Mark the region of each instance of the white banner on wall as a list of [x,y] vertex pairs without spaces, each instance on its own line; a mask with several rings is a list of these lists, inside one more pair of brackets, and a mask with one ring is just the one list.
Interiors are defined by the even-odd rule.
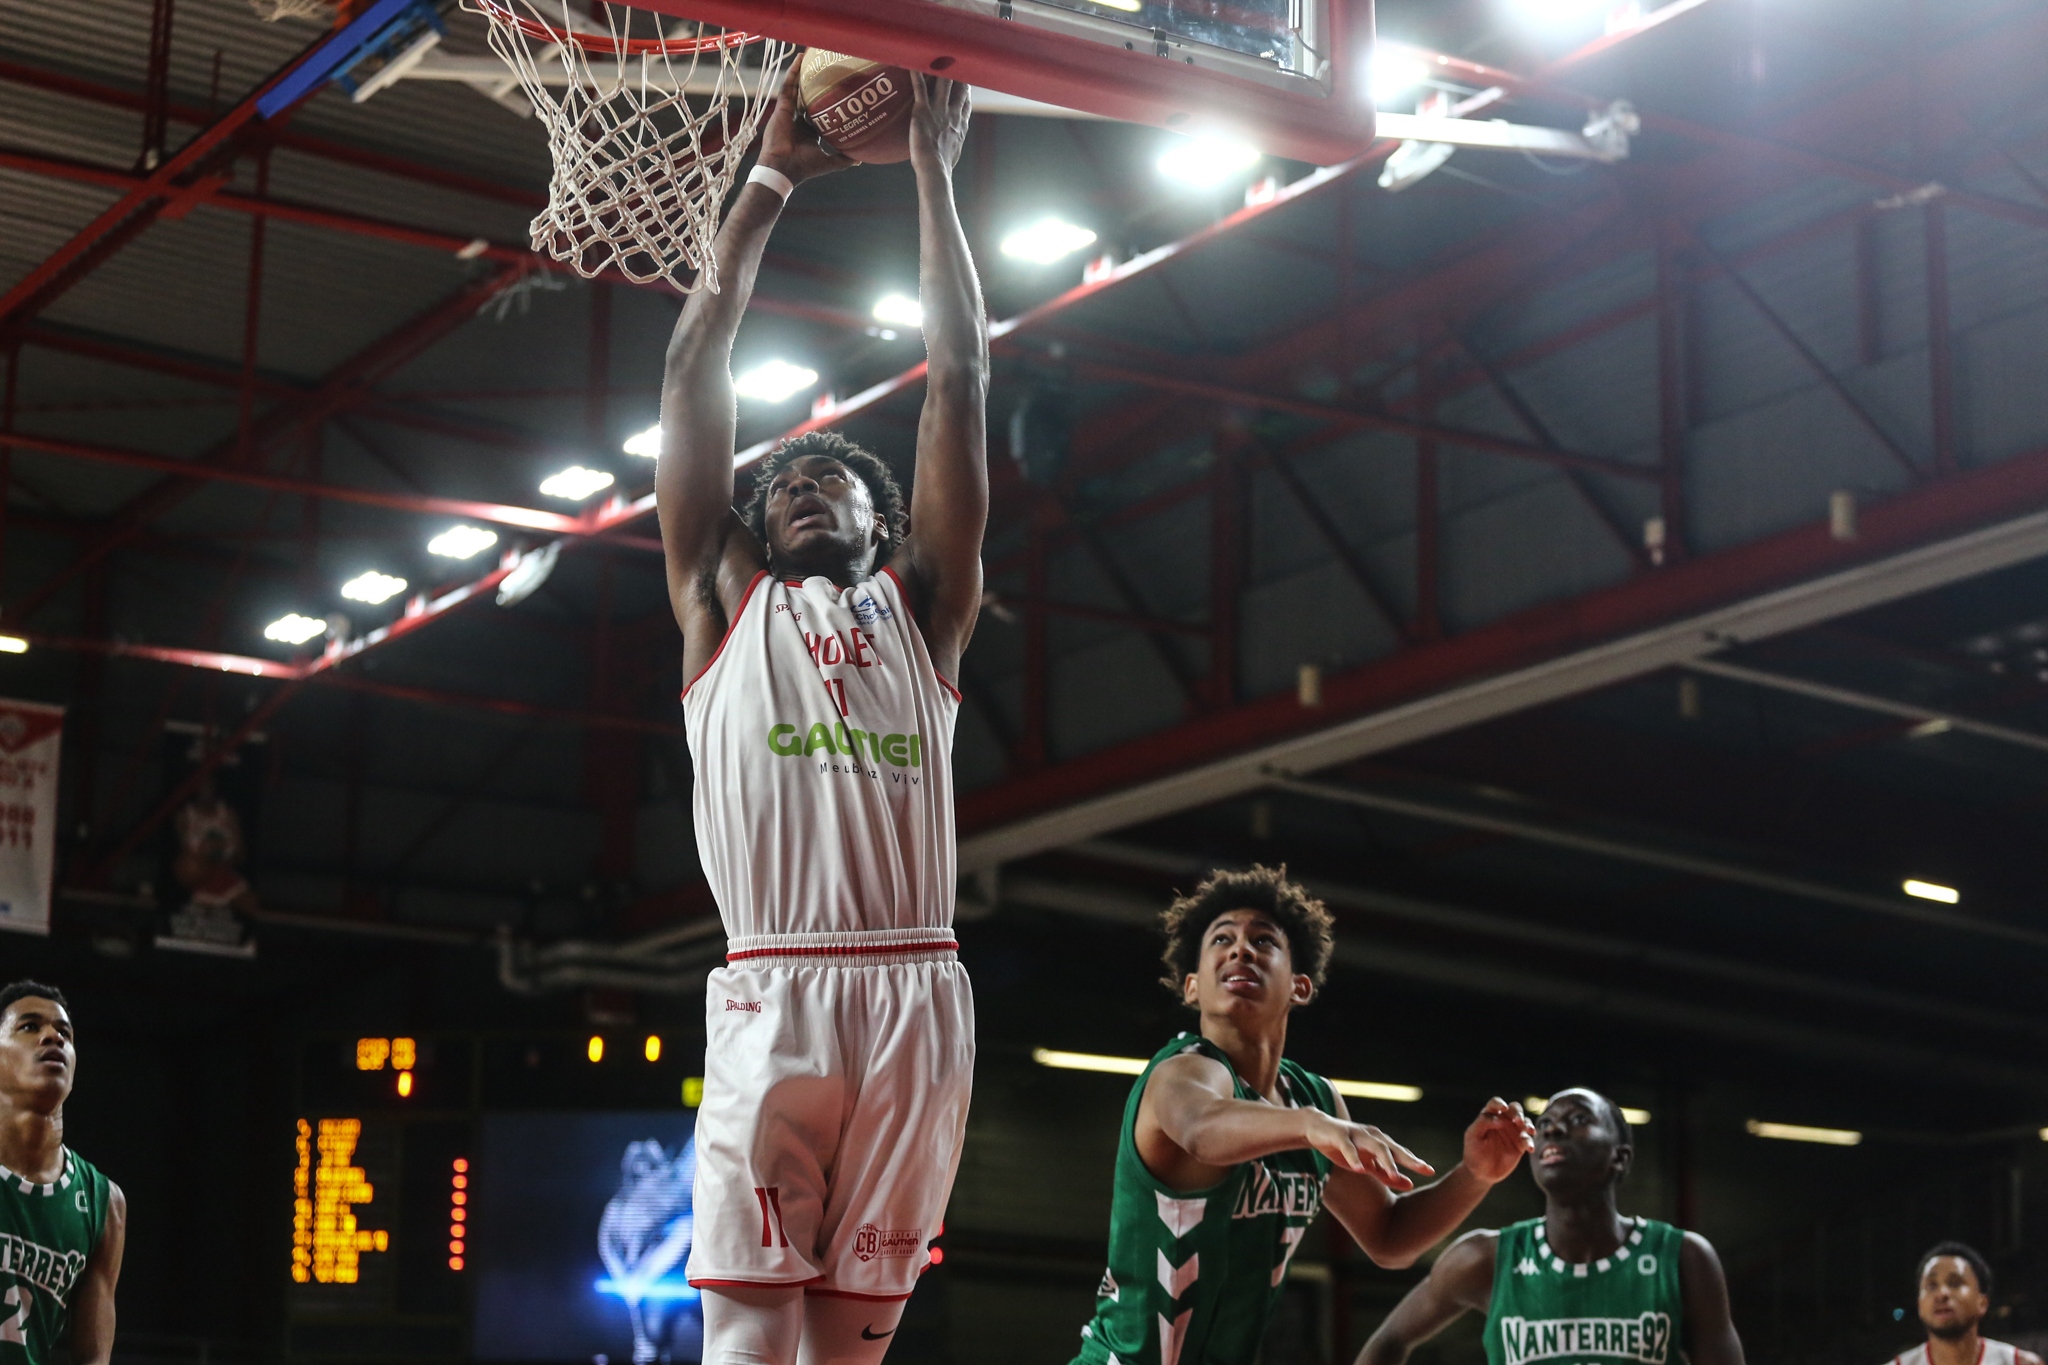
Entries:
[[53,880],[59,759],[64,709],[37,703],[0,699],[0,929],[41,934],[49,933]]

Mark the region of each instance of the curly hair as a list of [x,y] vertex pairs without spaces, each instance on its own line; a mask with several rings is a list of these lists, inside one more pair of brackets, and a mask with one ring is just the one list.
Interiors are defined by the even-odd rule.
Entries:
[[863,483],[888,536],[877,561],[886,560],[895,547],[901,544],[907,528],[907,509],[903,491],[882,459],[833,431],[813,431],[787,441],[766,456],[754,473],[753,492],[742,520],[766,546],[765,519],[769,488],[779,472],[797,459],[818,455],[833,459],[849,468]]
[[63,994],[57,988],[29,979],[22,979],[9,984],[0,990],[0,1016],[21,999],[31,997],[47,999],[69,1012],[70,1006]]
[[1334,947],[1333,918],[1323,903],[1287,877],[1286,868],[1257,865],[1246,871],[1215,871],[1190,894],[1179,898],[1162,914],[1161,925],[1167,939],[1161,957],[1166,969],[1160,981],[1178,999],[1184,999],[1184,980],[1199,969],[1202,936],[1219,915],[1234,910],[1253,910],[1271,919],[1285,934],[1295,973],[1307,976],[1318,989],[1323,984]]

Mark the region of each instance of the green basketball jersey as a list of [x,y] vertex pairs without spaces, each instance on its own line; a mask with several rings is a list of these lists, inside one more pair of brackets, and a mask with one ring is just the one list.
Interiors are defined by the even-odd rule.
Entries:
[[1683,1335],[1683,1314],[1678,1261],[1684,1233],[1670,1224],[1637,1218],[1614,1255],[1589,1263],[1570,1263],[1550,1251],[1542,1218],[1512,1224],[1499,1232],[1493,1289],[1484,1339],[1489,1365],[1524,1365],[1529,1362],[1586,1365],[1615,1361],[1649,1365],[1677,1365]]
[[[1222,1182],[1204,1191],[1180,1193],[1160,1184],[1145,1166],[1135,1146],[1135,1126],[1144,1089],[1157,1065],[1184,1052],[1199,1052],[1231,1069],[1236,1099],[1260,1100],[1236,1074],[1225,1052],[1203,1039],[1184,1032],[1157,1053],[1138,1080],[1126,1105],[1115,1170],[1108,1266],[1075,1365],[1241,1365],[1254,1360],[1269,1319],[1279,1299],[1288,1263],[1319,1209],[1330,1162],[1312,1149],[1277,1153],[1233,1167]],[[1335,1102],[1327,1081],[1283,1059],[1278,1087],[1291,1104],[1335,1113]]]
[[67,1149],[63,1174],[56,1183],[32,1183],[0,1165],[0,1365],[52,1365],[59,1357],[59,1343],[67,1342],[73,1294],[106,1223],[109,1183],[98,1170]]

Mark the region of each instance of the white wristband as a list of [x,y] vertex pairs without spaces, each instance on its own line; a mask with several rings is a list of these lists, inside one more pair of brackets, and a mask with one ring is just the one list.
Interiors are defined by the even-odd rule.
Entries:
[[795,187],[794,183],[789,177],[769,166],[756,164],[748,174],[746,183],[763,185],[776,194],[783,202],[787,202]]

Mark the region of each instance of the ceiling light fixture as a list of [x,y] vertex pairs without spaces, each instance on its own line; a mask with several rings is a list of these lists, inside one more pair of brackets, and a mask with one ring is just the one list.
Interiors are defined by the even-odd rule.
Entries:
[[1051,1068],[1131,1075],[1141,1075],[1150,1063],[1148,1059],[1034,1048],[1031,1055],[1034,1063]]
[[[1650,1123],[1652,1115],[1650,1111],[1621,1105],[1620,1110],[1623,1120],[1632,1126],[1641,1126]],[[1524,1098],[1523,1105],[1524,1111],[1532,1117],[1541,1115],[1548,1107],[1549,1101],[1546,1097],[1531,1096]]]
[[1210,188],[1224,183],[1248,171],[1260,161],[1262,155],[1257,148],[1241,140],[1214,134],[1200,134],[1190,137],[1175,137],[1155,162],[1156,169],[1165,178],[1194,188]]
[[1375,105],[1383,108],[1429,79],[1429,68],[1425,60],[1409,49],[1398,44],[1382,43],[1375,47],[1370,70],[1370,94]]
[[329,627],[324,619],[304,616],[294,612],[273,621],[264,628],[265,639],[296,645],[303,644],[326,633]]
[[888,326],[910,329],[920,329],[922,325],[922,312],[920,302],[915,298],[898,293],[890,293],[877,300],[872,309],[872,315],[876,321]]
[[815,385],[819,377],[815,370],[777,358],[769,361],[737,377],[733,387],[739,397],[773,403],[782,402]]
[[27,641],[20,637],[0,635],[0,653],[21,654],[28,652],[29,645]]
[[1423,1096],[1422,1089],[1411,1086],[1365,1081],[1343,1080],[1327,1077],[1332,1088],[1337,1094],[1352,1097],[1403,1103],[1419,1101]]
[[428,542],[427,549],[435,555],[461,560],[469,559],[498,542],[498,535],[490,530],[464,524],[459,524],[443,531]]
[[1009,233],[1001,242],[1000,249],[1004,255],[1036,264],[1050,264],[1092,244],[1097,240],[1097,234],[1091,230],[1074,225],[1055,217],[1048,217]]
[[624,453],[641,458],[653,459],[658,457],[661,443],[662,429],[658,423],[627,438],[623,444]]
[[614,483],[615,479],[611,473],[573,465],[550,476],[539,485],[539,491],[546,495],[570,501],[582,501]]
[[341,585],[341,595],[348,599],[374,605],[383,603],[404,590],[408,585],[406,579],[370,569]]
[[1855,1146],[1862,1142],[1863,1134],[1857,1131],[1768,1122],[1751,1119],[1744,1125],[1749,1133],[1761,1138],[1841,1146]]
[[1952,905],[1959,903],[1960,894],[1957,889],[1944,885],[1916,879],[1907,879],[1902,884],[1902,889],[1907,895],[1917,898]]

